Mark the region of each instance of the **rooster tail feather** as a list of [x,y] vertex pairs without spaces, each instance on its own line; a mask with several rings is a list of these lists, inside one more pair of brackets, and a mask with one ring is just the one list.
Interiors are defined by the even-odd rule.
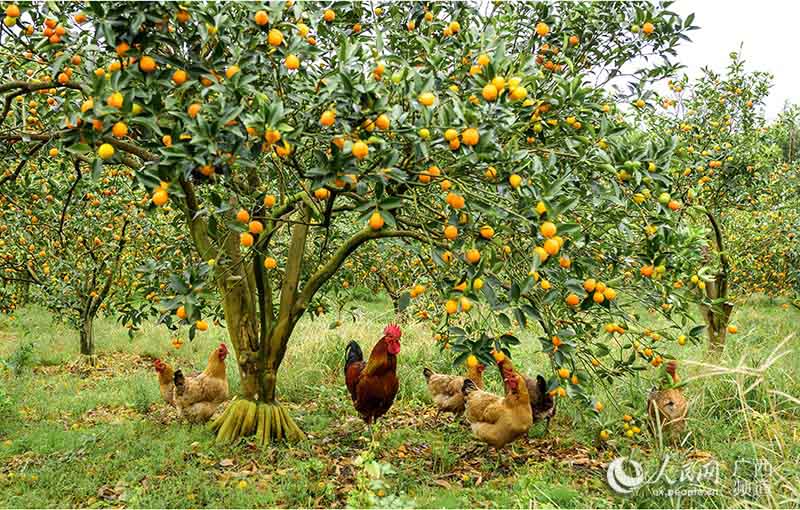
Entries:
[[537,385],[541,396],[545,396],[547,392],[547,385],[545,380],[543,376],[541,375],[537,375]]
[[179,369],[174,372],[173,380],[177,394],[181,394],[183,393],[185,382],[185,378],[182,372],[183,371]]
[[347,369],[352,363],[363,361],[363,353],[359,345],[355,340],[351,340],[348,344],[346,348],[345,355],[345,367],[344,369],[346,375]]
[[475,383],[470,379],[465,379],[465,380],[462,386],[462,395],[467,396],[478,389]]
[[426,367],[424,368],[423,369],[423,374],[426,380],[427,382],[433,374],[433,371],[430,369]]

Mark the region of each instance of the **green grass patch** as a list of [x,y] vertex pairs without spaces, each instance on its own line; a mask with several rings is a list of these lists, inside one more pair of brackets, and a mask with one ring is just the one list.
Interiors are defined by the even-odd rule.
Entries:
[[[33,306],[0,320],[0,359],[5,360],[0,398],[0,507],[98,506],[169,507],[337,506],[374,507],[711,507],[748,506],[797,507],[800,503],[800,394],[798,340],[793,336],[800,313],[760,298],[738,307],[733,318],[741,333],[729,336],[728,350],[720,360],[706,360],[702,346],[669,347],[677,358],[710,365],[682,363],[684,378],[694,378],[684,390],[690,401],[689,438],[681,447],[660,449],[646,432],[631,440],[622,435],[621,416],[630,410],[613,405],[615,401],[637,402],[640,418],[655,373],[646,370],[640,377],[595,390],[609,404],[603,415],[612,425],[612,439],[606,444],[597,443],[598,423],[581,409],[563,400],[548,432],[539,424],[523,439],[498,455],[473,439],[463,421],[447,416],[436,422],[421,372],[424,365],[440,371],[452,371],[424,322],[405,325],[398,372],[402,383],[396,404],[376,428],[376,441],[371,444],[366,427],[355,415],[343,382],[342,367],[345,344],[356,338],[368,352],[390,318],[387,302],[364,303],[357,320],[345,316],[342,326],[331,330],[329,319],[303,319],[292,341],[280,373],[279,395],[308,436],[308,441],[261,450],[246,442],[232,447],[214,445],[212,435],[202,427],[184,425],[161,402],[151,360],[157,356],[187,370],[202,370],[209,351],[226,339],[224,329],[213,327],[176,351],[165,329],[147,325],[130,339],[125,328],[107,319],[96,322],[97,364],[88,368],[77,354],[77,333],[51,321],[44,311]],[[715,494],[691,497],[658,495],[644,489],[628,497],[611,493],[605,480],[607,463],[618,455],[632,456],[654,473],[665,451],[676,462],[701,465],[718,462],[721,481]],[[738,459],[762,459],[773,469],[764,492],[753,497],[734,493],[731,479]],[[529,374],[548,372],[549,364],[529,331],[514,359]],[[234,393],[239,383],[235,365],[227,364]],[[489,389],[501,389],[495,373],[488,376]],[[718,375],[702,378],[714,370],[710,364],[727,368]],[[781,342],[781,359],[770,360]],[[768,371],[751,370],[769,362]]]

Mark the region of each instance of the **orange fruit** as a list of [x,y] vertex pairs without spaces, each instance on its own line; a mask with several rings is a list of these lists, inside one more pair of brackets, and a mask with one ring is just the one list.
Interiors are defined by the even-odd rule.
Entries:
[[418,101],[425,106],[429,107],[433,105],[436,99],[434,94],[430,92],[423,92],[418,96]]
[[283,41],[283,34],[279,30],[275,29],[271,29],[268,34],[268,43],[274,47],[280,46]]
[[11,4],[6,7],[5,13],[7,17],[16,18],[20,16],[20,10],[18,6],[14,4]]
[[516,174],[512,174],[509,178],[509,183],[511,187],[515,189],[518,188],[521,184],[522,180],[521,176],[520,176]]
[[263,232],[264,228],[263,224],[259,221],[255,220],[249,223],[248,228],[249,232],[253,234],[259,234]]
[[115,49],[116,52],[119,57],[123,57],[130,48],[130,46],[127,42],[122,42],[118,43]]
[[315,197],[319,200],[326,200],[329,196],[329,191],[325,188],[318,188],[318,189],[314,191],[314,193]]
[[111,107],[118,109],[122,108],[124,100],[123,95],[119,92],[114,92],[109,96],[107,100],[107,104]]
[[479,232],[481,237],[488,240],[493,238],[495,234],[495,233],[494,229],[490,226],[486,225],[480,228]]
[[275,196],[270,194],[265,196],[263,202],[265,207],[270,208],[272,207],[276,204],[276,200],[277,201]]
[[569,43],[571,46],[575,46],[579,44],[580,40],[578,36],[577,35],[573,35],[569,37]]
[[204,331],[208,330],[208,326],[209,327],[207,322],[203,320],[197,320],[195,324],[196,329],[200,331]]
[[563,379],[565,379],[569,377],[570,373],[568,369],[563,367],[558,369],[558,373],[559,377]]
[[225,74],[227,79],[231,79],[234,76],[240,71],[240,67],[237,65],[232,65],[226,69],[226,73]]
[[728,333],[732,334],[736,334],[738,331],[738,327],[735,325],[729,325],[727,329]]
[[156,206],[162,206],[166,204],[168,200],[168,195],[167,191],[163,189],[159,189],[153,194],[152,201]]
[[604,406],[601,401],[600,403],[599,401],[595,403],[594,409],[598,412],[602,412],[604,408]]
[[540,231],[542,235],[546,238],[551,238],[556,235],[557,231],[557,227],[551,222],[544,222],[540,227]]
[[451,299],[445,302],[445,309],[447,313],[447,314],[451,315],[456,313],[458,310],[458,302],[455,300]]
[[180,86],[187,81],[188,77],[186,71],[179,69],[173,73],[172,80],[175,84]]
[[378,211],[372,213],[369,219],[369,226],[374,230],[380,230],[384,226],[385,222],[381,215]]
[[640,268],[640,274],[645,277],[651,277],[654,271],[654,266],[652,265],[647,265]]
[[375,121],[375,125],[381,130],[385,130],[389,129],[391,122],[387,114],[380,114]]
[[254,16],[254,20],[257,25],[262,26],[268,24],[269,20],[267,12],[263,10],[258,10]]
[[470,146],[474,146],[478,144],[480,137],[477,129],[473,128],[468,128],[462,132],[462,137],[463,143]]
[[335,121],[336,112],[332,110],[327,110],[322,113],[320,120],[320,124],[326,127],[333,125]]
[[542,22],[538,22],[535,27],[535,30],[538,35],[542,37],[546,36],[550,31],[549,27],[546,23]]
[[515,101],[523,100],[528,94],[527,89],[523,86],[517,86],[510,90],[510,98]]
[[498,90],[493,84],[489,83],[483,87],[482,92],[482,97],[487,101],[491,102],[496,100],[498,95]]
[[549,255],[553,256],[557,254],[560,249],[560,246],[557,240],[553,239],[547,239],[543,244],[544,249]]
[[300,61],[298,57],[293,54],[288,54],[285,60],[285,64],[288,70],[294,70],[298,69],[300,65]]
[[456,226],[452,225],[449,225],[444,228],[444,237],[449,240],[453,240],[457,238],[458,234],[458,230]]
[[195,118],[201,110],[203,106],[199,103],[193,103],[188,107],[187,111],[188,115],[192,118]]
[[156,70],[157,66],[156,62],[152,57],[148,56],[143,56],[139,62],[139,67],[142,72],[146,73],[150,73]]
[[480,251],[474,248],[466,250],[465,256],[466,260],[471,264],[475,264],[479,262],[481,257]]
[[176,18],[179,23],[184,24],[188,22],[191,16],[189,12],[183,9],[179,9],[177,13],[176,14]]
[[463,196],[453,193],[448,193],[446,201],[452,208],[457,209],[462,209],[465,205],[465,200]]
[[187,313],[185,308],[182,304],[181,306],[179,306],[176,312],[176,316],[180,319],[182,320],[187,318]]
[[115,150],[113,146],[107,143],[103,143],[98,149],[97,154],[102,160],[107,160],[114,156]]
[[593,295],[593,301],[598,304],[604,303],[605,299],[604,294],[600,292],[595,292]]
[[277,267],[277,260],[272,257],[269,256],[265,258],[264,263],[264,267],[269,270],[274,269]]
[[568,306],[577,306],[580,302],[580,297],[575,294],[571,293],[566,297],[565,301]]
[[655,29],[654,25],[650,22],[647,22],[643,24],[642,28],[642,32],[647,35],[649,35],[653,33]]
[[253,245],[254,241],[254,239],[253,235],[248,232],[244,232],[240,234],[240,244],[245,247],[249,247]]
[[567,269],[571,267],[571,260],[569,257],[563,256],[559,258],[559,264],[561,268]]
[[505,360],[506,358],[505,354],[501,351],[492,351],[493,358],[494,358],[497,363],[499,363]]
[[242,222],[240,223],[245,223],[249,221],[250,216],[247,210],[243,209],[241,209],[237,212],[236,217],[237,221]]
[[369,153],[369,148],[366,143],[362,141],[358,141],[353,144],[351,152],[352,152],[353,156],[360,160],[361,160],[367,157]]
[[326,9],[323,14],[323,20],[329,23],[334,21],[336,16],[335,12],[334,11],[330,9]]
[[125,137],[128,133],[128,128],[125,123],[120,121],[114,124],[112,128],[112,132],[113,136],[117,138],[121,138]]
[[617,293],[613,288],[607,287],[603,293],[604,297],[609,301],[611,301],[615,300],[617,296]]

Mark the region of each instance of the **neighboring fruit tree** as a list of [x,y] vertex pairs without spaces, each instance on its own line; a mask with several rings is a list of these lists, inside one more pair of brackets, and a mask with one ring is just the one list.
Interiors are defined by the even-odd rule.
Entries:
[[[79,159],[61,164],[52,163],[60,151],[43,141],[33,145],[38,150],[29,152],[13,163],[12,170],[3,177],[0,205],[0,265],[3,282],[24,281],[35,301],[51,310],[55,318],[67,322],[79,332],[81,354],[92,355],[94,351],[93,323],[99,312],[106,310],[120,288],[119,283],[123,266],[130,270],[130,264],[123,264],[124,257],[130,254],[129,241],[137,242],[141,229],[137,222],[138,206],[135,202],[130,187],[132,172],[108,167],[93,177],[91,168]],[[32,100],[21,107],[29,110],[29,115],[35,115],[37,100]],[[13,172],[15,167],[27,167],[27,171]]]
[[[702,298],[701,311],[706,323],[710,349],[717,350],[723,349],[734,304],[730,295],[732,274],[736,269],[755,284],[750,274],[759,270],[749,255],[761,249],[738,244],[737,249],[731,249],[732,237],[746,238],[746,234],[736,234],[737,228],[760,229],[764,220],[771,222],[782,212],[780,204],[771,202],[785,194],[778,189],[789,184],[790,168],[784,164],[782,151],[773,130],[768,129],[764,118],[763,101],[769,90],[771,78],[767,73],[745,71],[745,64],[737,53],[730,53],[730,63],[724,76],[708,68],[703,68],[703,75],[690,84],[687,78],[670,83],[671,95],[662,98],[659,108],[643,112],[651,131],[677,136],[680,140],[673,168],[673,178],[681,196],[692,206],[689,211],[697,221],[707,226],[710,238],[702,266],[687,283]],[[745,225],[742,221],[742,213],[746,213]],[[790,237],[782,243],[794,243]],[[756,284],[749,291],[757,290]]]
[[[436,329],[458,353],[489,359],[491,350],[508,354],[517,342],[512,320],[522,327],[533,320],[543,328],[542,345],[557,367],[549,384],[554,394],[575,396],[600,414],[604,405],[592,396],[594,374],[606,379],[662,362],[670,346],[660,339],[684,340],[696,333],[685,313],[687,297],[665,280],[688,277],[687,261],[696,249],[697,236],[680,225],[683,203],[673,198],[669,168],[676,142],[669,137],[654,140],[625,122],[603,84],[630,76],[634,104],[642,105],[647,84],[676,71],[668,56],[692,25],[664,8],[648,4],[494,3],[485,14],[471,4],[337,3],[145,3],[100,2],[86,5],[47,3],[22,13],[11,37],[5,37],[1,91],[8,97],[47,89],[57,102],[33,124],[13,114],[0,139],[16,141],[20,155],[38,140],[47,140],[68,154],[107,164],[130,164],[156,207],[175,207],[169,217],[185,226],[199,256],[190,272],[216,285],[222,300],[225,326],[236,353],[243,397],[272,405],[284,427],[271,430],[275,439],[303,434],[276,400],[277,375],[295,325],[348,258],[364,244],[390,238],[407,239],[426,266],[427,299],[439,298]],[[189,285],[159,285],[161,313],[173,313],[191,332],[207,330],[210,310]],[[636,310],[642,304],[668,319],[662,330],[649,330]],[[234,411],[215,424],[245,418]],[[651,193],[667,201],[640,200]]]

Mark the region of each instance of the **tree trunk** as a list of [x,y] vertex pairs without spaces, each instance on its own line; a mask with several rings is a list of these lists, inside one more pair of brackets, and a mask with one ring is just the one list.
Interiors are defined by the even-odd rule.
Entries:
[[80,354],[88,356],[92,356],[94,352],[93,318],[94,317],[87,317],[82,320],[79,332],[80,336]]
[[725,274],[719,272],[714,281],[706,283],[706,295],[710,301],[723,300],[721,303],[708,305],[700,304],[701,313],[706,323],[709,342],[709,350],[716,352],[723,352],[726,340],[727,328],[733,308],[733,304],[727,301],[727,279]]
[[728,324],[734,304],[728,302],[728,282],[729,264],[723,241],[723,233],[720,222],[712,212],[706,210],[706,215],[712,228],[714,244],[720,263],[720,268],[712,281],[706,283],[705,296],[712,302],[708,305],[701,304],[700,309],[706,323],[709,342],[709,350],[718,353],[723,351],[725,344]]

